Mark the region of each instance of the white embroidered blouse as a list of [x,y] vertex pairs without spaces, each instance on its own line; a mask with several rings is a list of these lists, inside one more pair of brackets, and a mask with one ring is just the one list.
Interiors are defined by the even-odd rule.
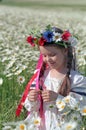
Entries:
[[[28,130],[67,130],[67,128],[71,128],[69,129],[72,130],[76,128],[80,128],[82,117],[82,116],[86,114],[86,77],[85,77],[81,75],[77,72],[72,70],[70,75],[71,83],[71,90],[70,94],[66,97],[61,96],[63,95],[58,95],[56,101],[49,102],[47,103],[43,103],[44,120],[43,118],[41,122],[41,118],[40,120],[39,115],[40,101],[32,102],[29,101],[27,97],[25,103],[24,105],[25,107],[30,113],[25,120],[26,123],[27,121],[28,126]],[[60,80],[53,78],[50,77],[50,73],[49,72],[47,76],[45,72],[44,79],[44,84],[48,90],[54,90],[52,91],[57,92],[59,88],[60,87],[63,80]],[[33,87],[35,90],[34,86]],[[82,111],[83,109],[83,113]],[[76,122],[75,120],[76,118]]]

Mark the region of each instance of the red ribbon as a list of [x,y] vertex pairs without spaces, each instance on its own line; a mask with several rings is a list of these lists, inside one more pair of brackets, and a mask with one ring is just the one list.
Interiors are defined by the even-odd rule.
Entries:
[[[37,78],[36,81],[36,89],[39,89],[39,77],[40,71],[42,66],[43,60],[42,54],[41,53],[37,64],[36,69],[38,69],[38,70],[32,77],[26,86],[25,90],[19,104],[16,110],[16,116],[20,116],[21,111],[23,107],[23,105],[27,96],[30,89],[30,87],[35,78]],[[43,112],[43,104],[42,97],[40,97],[41,104],[40,109],[40,114],[42,118]]]
[[16,116],[20,116],[21,111],[23,107],[23,105],[27,96],[30,89],[30,87],[35,78],[37,77],[38,71],[32,76],[32,77],[26,86],[26,88],[21,99],[19,104],[16,110]]

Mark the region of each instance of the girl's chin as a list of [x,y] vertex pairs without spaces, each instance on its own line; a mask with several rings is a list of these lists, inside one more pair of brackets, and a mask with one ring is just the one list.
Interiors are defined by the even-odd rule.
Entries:
[[56,69],[57,67],[54,65],[50,65],[51,70],[52,69]]
[[54,69],[58,70],[58,66],[54,64],[55,65],[50,65],[48,66],[52,69]]

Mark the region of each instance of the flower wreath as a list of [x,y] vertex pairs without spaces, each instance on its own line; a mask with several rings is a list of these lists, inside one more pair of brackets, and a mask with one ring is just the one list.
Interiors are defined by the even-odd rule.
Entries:
[[27,37],[27,41],[30,45],[31,43],[31,46],[35,46],[36,45],[40,46],[44,46],[45,42],[46,43],[52,44],[50,43],[54,44],[52,43],[59,45],[64,46],[66,49],[68,45],[75,46],[76,45],[78,41],[77,38],[74,37],[68,30],[64,31],[62,32],[64,33],[59,33],[55,31],[56,27],[53,27],[53,28],[49,25],[45,27],[47,28],[43,31],[32,32],[32,34]]

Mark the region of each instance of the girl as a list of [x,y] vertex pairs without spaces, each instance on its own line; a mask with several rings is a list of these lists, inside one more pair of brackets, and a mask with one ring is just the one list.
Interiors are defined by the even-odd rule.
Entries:
[[76,69],[75,63],[74,46],[77,41],[75,37],[73,37],[71,33],[68,31],[62,31],[61,29],[54,27],[47,26],[45,30],[44,31],[39,33],[33,37],[33,35],[30,35],[27,39],[28,42],[33,46],[38,45],[39,50],[41,55],[39,61],[40,64],[35,73],[38,72],[38,76],[35,78],[30,87],[30,90],[25,101],[24,105],[26,109],[30,112],[27,117],[25,121],[27,125],[28,130],[71,130],[75,129],[77,130],[81,128],[82,115],[86,115],[86,77],[84,77],[74,69]]

